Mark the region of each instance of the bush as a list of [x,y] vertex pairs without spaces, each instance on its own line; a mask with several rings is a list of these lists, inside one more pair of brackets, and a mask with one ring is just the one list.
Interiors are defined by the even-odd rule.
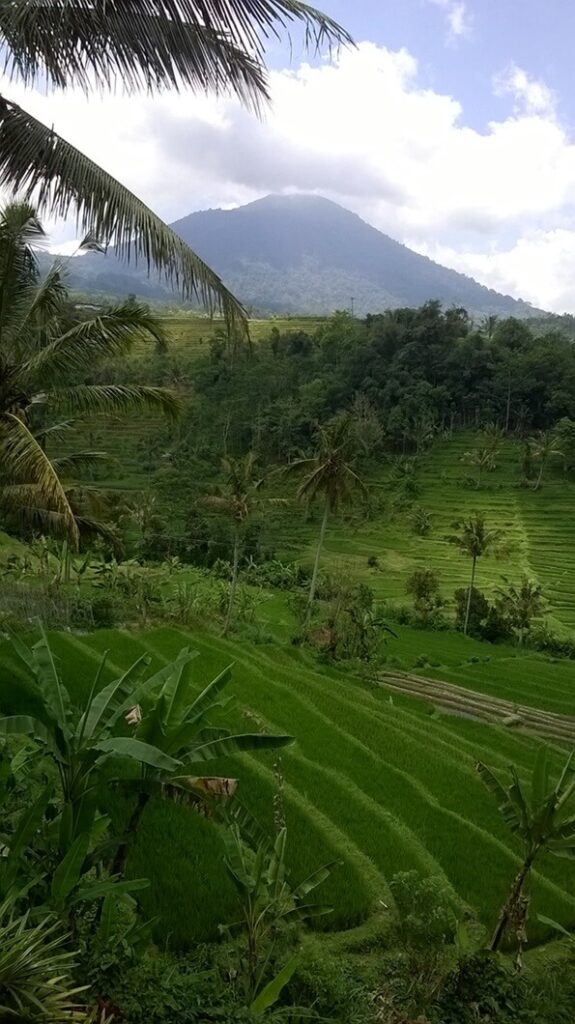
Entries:
[[376,980],[369,977],[369,962],[364,958],[345,959],[323,950],[308,949],[302,957],[295,974],[283,994],[282,1000],[301,1006],[312,1007],[319,1020],[332,1021],[344,1021],[348,1024],[362,1024],[371,1019],[369,990]]
[[[468,634],[479,638],[483,635],[482,631],[490,611],[490,606],[484,594],[476,588],[472,587],[468,626]],[[454,594],[456,613],[456,628],[463,631],[465,625],[466,613],[469,591],[467,587],[456,590]]]
[[422,568],[414,571],[407,580],[405,591],[413,596],[415,614],[426,627],[442,607],[443,603],[439,590],[439,582],[437,574],[432,569]]
[[198,1024],[214,1018],[223,1024],[234,1024],[239,1019],[238,1008],[233,997],[233,990],[213,967],[211,953],[200,946],[194,953],[194,960],[189,960],[165,954],[147,955],[136,965],[125,971],[109,993],[110,1003],[119,1010],[119,1018],[127,1024]]
[[534,1018],[526,1015],[528,989],[524,978],[509,967],[498,957],[486,951],[480,951],[461,959],[445,980],[440,995],[434,1003],[432,1020],[438,1024],[475,1024],[479,1021],[489,1024],[508,1024],[531,1021],[536,1024]]

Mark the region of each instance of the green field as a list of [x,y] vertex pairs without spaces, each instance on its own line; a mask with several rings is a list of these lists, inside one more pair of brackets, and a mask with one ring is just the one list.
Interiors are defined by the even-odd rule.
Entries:
[[[309,655],[288,646],[236,643],[165,628],[142,634],[103,631],[88,636],[54,635],[54,646],[72,693],[80,694],[88,688],[101,650],[113,651],[109,673],[147,651],[158,668],[188,643],[198,650],[197,685],[203,684],[225,665],[233,661],[233,703],[225,712],[226,721],[240,732],[265,727],[294,735],[297,744],[281,753],[285,808],[289,831],[289,859],[294,878],[302,877],[328,859],[343,862],[323,888],[320,900],[333,902],[335,913],[322,921],[330,929],[350,928],[375,914],[386,921],[392,904],[387,883],[394,873],[411,868],[444,877],[459,905],[472,907],[487,926],[491,923],[518,863],[518,853],[473,767],[479,757],[500,770],[513,761],[524,776],[531,769],[538,741],[470,720],[434,715],[424,703],[393,696],[339,670],[319,667]],[[150,877],[152,884],[143,897],[148,913],[159,916],[156,938],[176,949],[217,936],[217,925],[235,919],[235,897],[224,871],[221,841],[216,828],[185,809],[156,803],[149,807],[128,867],[133,875]],[[570,926],[575,925],[574,870],[568,863],[548,858],[535,880],[531,938],[543,937],[535,916],[539,911]],[[272,798],[278,784],[273,754],[262,756],[247,755],[213,769],[240,777],[242,799],[264,823],[271,824]],[[3,706],[17,711],[18,697],[13,664],[5,649],[1,659],[0,693]],[[430,653],[434,635],[401,629],[396,649],[407,660],[419,648]],[[449,660],[458,679],[462,650],[443,646],[442,660]],[[492,687],[509,674],[503,658],[493,660]],[[110,800],[111,811],[118,817],[123,811],[117,797]],[[456,637],[472,651],[479,644]],[[486,683],[477,674],[474,678],[479,690]],[[554,750],[556,768],[564,752]],[[564,694],[570,693],[565,676]]]
[[[455,521],[478,510],[484,513],[488,527],[502,530],[501,551],[478,562],[476,586],[490,594],[504,575],[516,581],[524,573],[542,584],[549,607],[548,621],[555,631],[569,633],[575,630],[575,484],[563,474],[560,464],[550,465],[539,492],[519,486],[519,446],[511,440],[503,443],[494,472],[485,474],[479,490],[466,481],[474,473],[464,460],[465,453],[481,444],[480,434],[460,433],[436,441],[431,451],[422,456],[416,474],[418,492],[413,502],[431,513],[431,532],[422,538],[412,530],[408,510],[377,513],[365,523],[359,513],[352,519],[333,520],[326,539],[324,566],[368,583],[379,597],[406,604],[405,581],[416,567],[430,567],[438,572],[443,596],[450,601],[456,588],[468,585],[470,564],[447,540]],[[279,557],[312,559],[319,523],[319,510],[311,523],[303,524],[300,510],[286,514],[280,530],[274,522],[275,546]],[[386,464],[368,474],[367,481],[371,495],[392,501],[394,494],[390,468]],[[368,569],[367,558],[377,556],[378,568]]]

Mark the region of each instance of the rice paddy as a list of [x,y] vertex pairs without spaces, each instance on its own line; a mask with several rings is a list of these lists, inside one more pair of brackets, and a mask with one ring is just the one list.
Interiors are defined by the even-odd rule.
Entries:
[[[347,929],[375,915],[385,920],[392,904],[388,883],[394,873],[411,868],[443,877],[459,906],[473,908],[487,927],[491,924],[518,864],[518,851],[474,769],[477,758],[501,770],[512,761],[525,777],[532,765],[540,741],[496,726],[438,713],[422,702],[371,685],[347,672],[318,665],[309,654],[288,646],[240,643],[164,628],[136,635],[116,630],[81,636],[54,634],[54,646],[71,691],[79,695],[89,687],[100,651],[110,649],[109,674],[147,651],[158,668],[187,644],[198,650],[196,684],[200,687],[225,665],[233,661],[232,702],[225,713],[229,726],[238,731],[268,730],[292,733],[297,742],[277,755],[244,755],[209,769],[239,777],[242,799],[265,825],[272,826],[274,795],[281,775],[284,812],[289,831],[289,866],[295,880],[331,859],[342,862],[318,893],[320,901],[333,903],[334,913],[320,922],[326,929]],[[155,927],[158,941],[175,949],[218,937],[218,925],[236,919],[235,894],[224,870],[222,841],[214,826],[183,808],[154,801],[148,808],[129,862],[130,874],[149,877],[153,885],[141,894],[148,914],[159,917]],[[535,878],[532,939],[544,937],[536,918],[537,912],[575,926],[574,867],[548,857]],[[0,654],[0,702],[6,710],[18,710],[18,695],[13,664],[5,649]],[[398,641],[405,653],[416,648],[418,633],[423,647],[442,635],[402,629]],[[508,670],[504,657],[492,660],[494,687]],[[444,658],[458,678],[460,653],[453,648]],[[123,808],[116,797],[109,802],[113,814],[120,816]],[[564,751],[553,747],[554,765],[558,768]],[[534,659],[529,667],[534,675],[545,664]],[[565,672],[565,695],[570,690]]]

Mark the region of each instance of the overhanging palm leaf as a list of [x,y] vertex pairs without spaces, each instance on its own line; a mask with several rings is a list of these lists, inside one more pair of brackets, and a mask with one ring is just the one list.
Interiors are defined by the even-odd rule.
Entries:
[[62,373],[93,366],[94,361],[124,354],[130,350],[136,342],[153,340],[162,347],[166,347],[166,336],[161,322],[144,307],[139,305],[124,304],[111,308],[97,317],[74,324],[71,328],[42,346],[25,364],[26,372],[57,376]]
[[123,413],[147,409],[159,411],[172,418],[178,415],[180,406],[176,395],[161,387],[150,386],[109,384],[107,385],[80,385],[68,388],[54,389],[41,399],[47,408],[56,412],[83,415],[91,415],[99,413]]
[[195,89],[218,89],[224,85],[245,100],[266,96],[262,41],[291,22],[303,23],[306,45],[318,48],[351,42],[351,37],[332,19],[299,0],[160,0],[62,0],[50,3],[4,3],[0,11],[0,30],[10,51],[8,71],[17,71],[28,84],[46,76],[53,86],[64,88],[71,82],[91,91],[95,82],[108,86],[119,76],[128,92],[185,86]]
[[[46,511],[57,515],[62,526],[76,546],[79,541],[79,533],[72,509],[61,481],[52,463],[37,440],[23,421],[9,412],[6,416],[7,425],[2,438],[2,454],[4,463],[9,475],[17,481],[31,482],[43,494]],[[9,488],[2,488],[2,501],[11,496]]]
[[[40,79],[62,89],[74,83],[86,90],[112,87],[119,78],[128,92],[186,86],[196,90],[230,90],[255,109],[268,97],[261,42],[291,21],[303,24],[306,45],[314,42],[317,47],[351,41],[349,35],[331,19],[298,0],[146,0],[69,0],[15,3],[3,1],[0,5],[0,36],[8,72],[30,84]],[[157,268],[188,297],[198,297],[207,307],[219,306],[229,322],[244,321],[244,310],[218,278],[155,214],[123,186],[54,132],[10,100],[0,96],[0,184],[37,200],[42,207],[64,217],[73,205],[82,226],[107,243],[113,242],[120,256],[136,255]]]
[[243,323],[246,317],[243,307],[224,286],[220,278],[163,221],[129,190],[73,146],[20,107],[0,97],[0,186],[22,194],[29,199],[35,197],[40,208],[65,218],[74,207],[83,232],[90,230],[107,243],[113,241],[117,255],[128,259],[132,256],[143,258],[149,271],[154,265],[189,298],[196,298],[211,311],[218,307],[230,323]]

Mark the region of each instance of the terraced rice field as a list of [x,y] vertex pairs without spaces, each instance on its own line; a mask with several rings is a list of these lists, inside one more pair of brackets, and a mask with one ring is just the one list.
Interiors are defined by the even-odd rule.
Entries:
[[[541,583],[548,601],[550,625],[558,632],[575,632],[575,484],[563,475],[561,464],[549,465],[539,492],[520,487],[519,451],[516,442],[505,442],[497,459],[497,469],[485,474],[480,490],[464,484],[474,471],[464,460],[465,453],[482,444],[480,434],[462,433],[437,441],[431,451],[421,458],[417,476],[419,492],[414,501],[432,515],[432,528],[427,537],[416,536],[405,513],[377,516],[367,523],[334,521],[327,535],[325,565],[368,582],[379,596],[408,604],[404,584],[410,572],[420,566],[431,567],[439,573],[442,592],[448,601],[456,588],[468,585],[470,564],[445,538],[453,532],[453,523],[477,510],[483,512],[489,527],[503,531],[500,553],[479,560],[476,586],[490,594],[504,575],[516,581],[524,573]],[[276,546],[286,558],[304,555],[311,563],[318,526],[315,521],[304,526],[293,514],[288,517]],[[392,494],[389,467],[384,465],[368,481],[372,494]],[[369,570],[367,558],[376,555],[380,567]]]
[[[458,904],[474,908],[486,925],[491,924],[518,863],[518,851],[473,768],[478,758],[501,770],[512,760],[524,777],[532,766],[539,741],[492,725],[436,713],[423,702],[373,686],[335,669],[321,668],[301,651],[287,646],[236,644],[203,634],[193,636],[168,628],[141,634],[112,631],[83,636],[54,635],[54,645],[73,693],[87,691],[101,650],[111,649],[108,675],[147,651],[158,668],[188,644],[199,650],[196,682],[199,687],[233,660],[233,701],[224,714],[231,727],[243,731],[265,728],[295,735],[297,743],[281,753],[285,812],[289,830],[289,859],[294,878],[302,877],[327,860],[340,859],[341,865],[320,891],[320,900],[334,903],[335,913],[321,924],[332,929],[348,928],[375,914],[385,918],[392,903],[388,885],[393,873],[411,868],[444,877]],[[143,894],[148,912],[158,915],[157,940],[182,949],[195,940],[216,938],[218,924],[235,919],[235,896],[225,874],[220,839],[215,827],[182,808],[154,802],[148,809],[129,863],[132,874],[149,876],[153,886]],[[549,858],[535,878],[532,938],[544,936],[535,918],[539,911],[570,926],[575,925],[575,866]],[[264,823],[271,824],[278,765],[273,754],[243,756],[213,769],[239,776],[242,799]],[[17,711],[18,688],[8,652],[0,651],[0,704]],[[564,751],[553,748],[554,765],[558,767]],[[123,807],[112,798],[111,811],[120,817]],[[453,652],[453,672],[458,672],[457,652]],[[433,634],[421,634],[422,645],[426,643]]]
[[[98,486],[120,491],[146,490],[150,487],[155,472],[162,463],[162,444],[166,450],[173,442],[175,426],[168,437],[166,422],[161,415],[148,414],[141,415],[93,417],[89,429],[79,429],[74,433],[73,446],[76,450],[85,446],[91,450],[104,451],[110,455],[110,462],[97,471]],[[175,356],[185,354],[189,366],[208,353],[210,340],[216,332],[224,328],[224,320],[187,315],[160,317],[167,335],[170,353]],[[312,332],[323,319],[313,317],[295,317],[249,321],[251,342],[255,344],[263,337],[268,335],[274,326],[281,330],[306,330]],[[142,342],[134,347],[128,359],[136,360],[150,353],[150,345]]]

